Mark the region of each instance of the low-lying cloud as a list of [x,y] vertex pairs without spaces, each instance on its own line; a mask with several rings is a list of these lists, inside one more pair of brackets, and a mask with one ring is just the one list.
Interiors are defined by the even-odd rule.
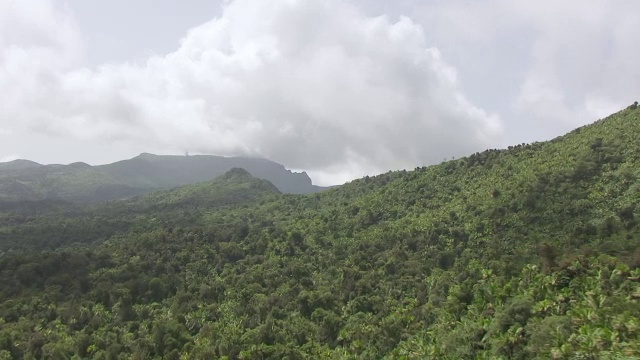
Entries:
[[400,1],[404,6],[398,11],[414,14],[414,20],[422,25],[430,39],[459,70],[467,96],[483,106],[492,108],[501,115],[504,123],[506,145],[525,141],[550,139],[574,128],[604,117],[629,105],[640,97],[640,48],[634,40],[640,32],[640,2],[635,0],[566,0],[562,1],[548,0],[533,1],[485,0],[413,1]]
[[[260,156],[282,163],[290,168],[307,170],[321,183],[333,182],[390,169],[409,168],[491,147],[502,132],[500,118],[472,104],[461,91],[455,69],[446,62],[438,49],[428,45],[422,27],[407,18],[368,17],[353,6],[338,0],[277,1],[237,0],[226,4],[221,16],[190,30],[175,51],[164,56],[154,56],[142,63],[108,64],[94,68],[82,68],[83,39],[66,12],[43,0],[7,1],[0,5],[0,56],[0,129],[6,132],[36,132],[50,136],[126,146],[144,151],[171,153],[181,152]],[[27,8],[41,9],[37,14],[30,13]]]

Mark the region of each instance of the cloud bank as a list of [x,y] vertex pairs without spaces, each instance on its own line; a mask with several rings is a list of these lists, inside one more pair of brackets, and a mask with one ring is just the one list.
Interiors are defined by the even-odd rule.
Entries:
[[516,137],[534,133],[538,140],[548,139],[576,127],[606,116],[627,106],[640,97],[640,48],[635,40],[640,32],[640,2],[633,0],[554,1],[468,0],[445,1],[405,1],[402,10],[416,15],[414,20],[423,25],[430,41],[441,49],[458,69],[465,82],[463,89],[470,98],[497,111],[503,117],[507,141],[518,143]]
[[422,27],[405,16],[393,21],[384,16],[369,17],[355,7],[339,0],[279,0],[267,2],[258,0],[236,0],[225,5],[221,16],[190,30],[173,52],[163,56],[154,56],[141,63],[107,64],[93,68],[81,68],[84,49],[82,37],[67,12],[44,0],[0,0],[0,97],[0,135],[28,132],[162,153],[182,152],[260,156],[279,162],[290,168],[307,170],[320,183],[335,182],[390,169],[409,168],[491,147],[502,134],[501,118],[470,103],[461,90],[456,69],[447,63],[438,49],[429,45]]

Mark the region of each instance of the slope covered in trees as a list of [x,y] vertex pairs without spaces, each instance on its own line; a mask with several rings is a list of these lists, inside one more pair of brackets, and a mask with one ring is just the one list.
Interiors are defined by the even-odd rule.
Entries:
[[640,109],[628,109],[551,141],[487,151],[435,166],[368,177],[322,193],[301,196],[281,194],[269,184],[237,169],[215,181],[89,208],[33,213],[30,208],[8,209],[0,214],[0,318],[0,357],[53,358],[225,358],[405,358],[628,359],[640,357],[640,226]]

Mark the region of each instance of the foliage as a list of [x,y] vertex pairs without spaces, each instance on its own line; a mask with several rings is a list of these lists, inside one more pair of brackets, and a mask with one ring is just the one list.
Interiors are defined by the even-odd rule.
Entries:
[[619,359],[640,357],[640,249],[638,220],[640,193],[640,109],[628,109],[552,141],[487,151],[431,167],[367,177],[322,193],[302,196],[281,194],[271,185],[237,169],[218,180],[83,209],[54,207],[37,213],[28,206],[7,208],[0,218],[0,358],[93,358],[124,359],[279,358],[375,359],[382,358],[507,359]]

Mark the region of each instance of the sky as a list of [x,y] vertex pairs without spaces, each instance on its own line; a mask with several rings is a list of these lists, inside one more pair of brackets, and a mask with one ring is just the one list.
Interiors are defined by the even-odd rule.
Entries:
[[337,184],[366,175],[433,164],[486,149],[550,139],[611,114],[640,99],[640,15],[639,0],[546,0],[534,1],[490,0],[233,0],[176,2],[167,0],[109,1],[73,0],[0,0],[0,161],[24,158],[43,163],[109,163],[145,152],[160,154],[203,154],[263,157],[309,174],[316,185]]

